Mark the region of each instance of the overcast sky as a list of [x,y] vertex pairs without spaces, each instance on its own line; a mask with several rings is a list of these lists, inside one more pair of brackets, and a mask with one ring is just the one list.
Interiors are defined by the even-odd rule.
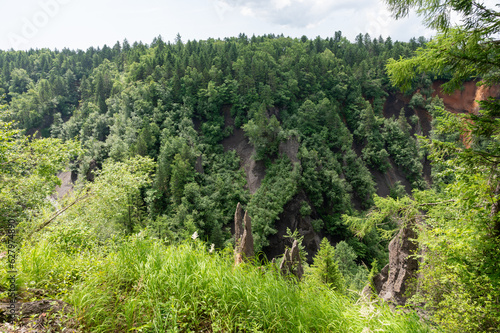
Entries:
[[305,35],[312,39],[319,35],[323,38],[333,36],[338,29],[351,41],[359,33],[369,33],[373,38],[381,35],[385,38],[389,36],[394,40],[408,41],[412,37],[431,37],[434,32],[424,28],[419,17],[415,15],[403,20],[396,21],[391,18],[384,3],[379,0],[290,0],[176,0],[120,0],[2,0],[1,4],[0,35],[0,50],[40,48],[55,48],[86,49],[91,46],[101,47],[105,44],[112,46],[117,42],[126,39],[131,43],[138,41],[149,43],[160,34],[165,41],[172,41],[179,32],[183,41],[230,37],[243,33],[249,36],[273,33],[294,37]]

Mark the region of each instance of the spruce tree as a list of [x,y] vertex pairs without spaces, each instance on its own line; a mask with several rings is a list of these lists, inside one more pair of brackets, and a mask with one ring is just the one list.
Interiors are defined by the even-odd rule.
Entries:
[[312,269],[313,275],[317,280],[325,284],[329,287],[339,292],[344,292],[345,288],[345,282],[343,277],[339,269],[338,264],[335,260],[335,248],[329,243],[328,239],[324,238],[323,239],[320,244],[320,248],[316,255],[314,256],[313,261]]

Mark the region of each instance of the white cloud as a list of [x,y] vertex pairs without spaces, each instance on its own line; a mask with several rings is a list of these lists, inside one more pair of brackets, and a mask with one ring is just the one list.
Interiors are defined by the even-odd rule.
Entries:
[[[117,40],[121,41],[126,38],[131,42],[142,40],[147,43],[160,34],[167,40],[173,40],[178,31],[184,40],[191,39],[221,38],[233,36],[243,33],[247,35],[282,34],[293,37],[307,36],[312,39],[318,36],[325,38],[333,35],[335,31],[342,31],[343,35],[352,41],[358,33],[368,33],[373,37],[383,36],[406,41],[410,38],[422,35],[429,36],[428,31],[421,25],[421,19],[413,15],[407,19],[396,21],[388,17],[385,3],[381,0],[234,0],[193,0],[186,2],[171,0],[144,0],[140,2],[132,0],[89,0],[85,1],[67,0],[27,0],[6,2],[2,9],[10,14],[2,18],[0,26],[0,49],[18,48],[23,49],[48,47],[85,49],[90,46],[113,45]],[[49,22],[42,21],[41,12],[45,13],[38,3],[61,3],[57,15],[50,16]],[[32,36],[26,33],[26,20],[37,25],[38,33]]]
[[242,7],[240,11],[242,15],[246,16],[250,16],[251,17],[255,15],[253,9],[251,7],[247,7],[245,6],[243,7]]
[[359,32],[369,33],[372,37],[383,36],[388,36],[391,32],[391,28],[398,24],[391,19],[391,14],[385,7],[379,6],[375,6],[366,11],[364,17],[360,22],[361,24],[358,28]]
[[274,6],[275,8],[279,10],[291,5],[292,1],[290,0],[273,0]]
[[410,17],[396,21],[392,17],[383,0],[362,0],[355,2],[348,0],[243,0],[216,0],[223,3],[228,7],[240,12],[240,19],[244,19],[254,27],[259,26],[258,30],[254,29],[253,33],[284,32],[285,35],[297,36],[306,35],[312,38],[319,35],[323,37],[332,36],[334,31],[342,31],[343,35],[352,41],[358,33],[367,33],[373,38],[380,36],[385,38],[389,36],[394,40],[408,41],[412,37],[418,37],[422,35],[430,38],[434,33],[421,25],[421,18],[417,17],[414,13],[410,13]]
[[255,16],[260,18],[265,21],[283,26],[298,28],[316,26],[322,22],[331,15],[343,10],[354,7],[360,10],[371,1],[365,0],[359,1],[354,4],[348,0],[333,1],[331,0],[275,0],[271,1],[265,0],[222,0],[230,6],[238,8],[248,14],[250,8]]

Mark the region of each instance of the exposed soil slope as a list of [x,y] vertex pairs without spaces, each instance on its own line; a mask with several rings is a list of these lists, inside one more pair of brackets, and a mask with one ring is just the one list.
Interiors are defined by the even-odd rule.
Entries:
[[444,81],[435,81],[433,85],[434,92],[433,96],[437,95],[442,98],[446,109],[451,112],[458,113],[467,113],[478,114],[479,109],[479,105],[476,101],[485,100],[490,97],[494,97],[496,98],[500,97],[500,86],[487,87],[485,86],[478,86],[476,81],[471,81],[465,82],[462,89],[454,91],[452,94],[448,94],[444,93],[441,87]]
[[304,236],[303,244],[308,254],[308,262],[312,263],[312,256],[317,252],[322,238],[314,231],[311,221],[313,220],[311,216],[307,216],[303,217],[300,213],[300,210],[302,201],[309,202],[309,199],[303,191],[301,191],[296,195],[284,206],[283,211],[279,216],[279,223],[276,224],[277,233],[268,237],[269,245],[262,250],[266,255],[268,259],[274,258],[283,254],[285,250],[286,246],[291,247],[293,240],[283,238],[286,234],[286,229],[290,228],[291,231],[298,230],[300,235]]
[[[284,252],[287,240],[283,237],[286,233],[287,228],[294,230],[298,229],[301,235],[304,235],[304,244],[309,255],[309,261],[319,247],[320,235],[313,230],[310,217],[301,217],[300,212],[300,202],[310,200],[304,192],[300,191],[292,200],[285,205],[284,210],[279,217],[279,221],[276,225],[277,233],[269,237],[270,245],[263,250],[269,259],[279,256]],[[231,115],[231,105],[225,105],[222,110],[224,116],[225,128],[233,127],[233,134],[221,141],[225,151],[234,150],[239,156],[247,177],[247,185],[250,192],[255,194],[266,174],[265,166],[262,161],[254,161],[253,157],[255,150],[241,128],[235,128],[234,120]],[[478,113],[479,106],[476,100],[482,100],[492,96],[500,96],[500,87],[489,88],[476,86],[476,82],[471,81],[465,83],[463,89],[456,91],[452,94],[444,94],[441,88],[442,82],[435,82],[433,86],[436,95],[443,99],[446,109],[455,113]],[[432,118],[427,110],[420,108],[414,110],[407,105],[412,97],[397,93],[389,93],[384,106],[383,114],[384,118],[398,117],[402,108],[407,118],[417,114],[420,122],[412,127],[412,133],[426,136],[430,134]],[[377,195],[385,197],[389,195],[391,188],[399,181],[405,188],[407,193],[411,193],[411,186],[402,170],[390,159],[391,169],[384,173],[376,170],[370,170],[377,185]],[[301,163],[297,156],[300,143],[294,139],[280,143],[279,154],[286,154],[293,163]],[[431,181],[431,168],[429,160],[424,160],[424,178],[429,184]],[[275,109],[274,114],[279,117]]]
[[57,175],[60,180],[61,180],[61,184],[60,186],[56,186],[57,199],[60,199],[73,190],[74,184],[74,177],[71,171],[63,171],[65,172],[61,172]]
[[244,169],[247,177],[247,185],[250,192],[252,194],[256,192],[265,176],[265,166],[263,161],[255,161],[252,157],[255,153],[255,149],[250,143],[248,139],[245,135],[243,129],[239,128],[234,128],[234,120],[231,115],[231,105],[224,105],[222,111],[224,115],[225,127],[233,127],[234,129],[233,134],[221,141],[224,148],[224,151],[235,150],[241,161],[241,165]]

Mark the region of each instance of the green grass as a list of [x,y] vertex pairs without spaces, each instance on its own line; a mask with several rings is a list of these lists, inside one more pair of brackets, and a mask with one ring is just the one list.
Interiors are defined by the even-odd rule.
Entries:
[[357,304],[342,296],[312,283],[298,283],[282,277],[269,267],[259,268],[253,265],[234,267],[231,250],[210,254],[201,241],[191,241],[178,245],[167,246],[155,240],[145,239],[136,236],[131,238],[103,260],[98,261],[84,281],[77,286],[67,299],[76,306],[78,318],[90,332],[365,332],[430,332],[429,328],[422,324],[415,315],[391,312],[388,307],[367,303]]
[[[66,244],[58,238],[44,236],[22,243],[16,251],[15,270],[17,271],[16,278],[16,283],[20,292],[21,299],[30,298],[29,293],[24,292],[29,288],[44,290],[46,297],[59,298],[71,291],[75,284],[85,280],[100,259],[102,261],[105,253],[104,247],[99,248],[97,247],[92,248],[88,246],[73,246]],[[0,260],[0,289],[6,290],[8,275],[10,268],[6,260]],[[6,251],[7,247],[3,243],[0,252]],[[6,291],[0,294],[1,299],[7,297]],[[75,240],[76,238],[73,234],[71,239]]]
[[[75,315],[87,332],[364,332],[430,332],[429,328],[418,320],[416,315],[393,312],[385,305],[354,301],[308,279],[299,283],[292,279],[284,278],[271,267],[248,264],[234,267],[233,251],[229,249],[210,254],[205,243],[198,240],[167,246],[158,240],[145,238],[139,235],[126,238],[118,237],[103,244],[96,241],[88,229],[65,226],[43,234],[35,240],[25,243],[20,249],[16,264],[19,273],[17,283],[24,300],[34,297],[24,291],[29,287],[45,290],[47,298],[63,298],[75,306]],[[6,261],[0,261],[2,285],[6,285],[7,270]]]

